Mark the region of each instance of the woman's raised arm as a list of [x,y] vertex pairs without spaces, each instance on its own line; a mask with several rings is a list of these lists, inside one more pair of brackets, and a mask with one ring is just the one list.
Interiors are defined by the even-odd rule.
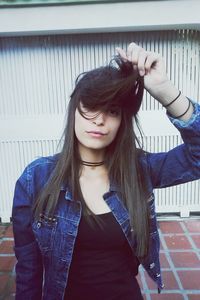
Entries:
[[146,50],[134,43],[130,43],[126,52],[121,48],[115,48],[123,60],[132,62],[134,68],[140,76],[144,76],[144,86],[147,91],[167,109],[167,114],[170,120],[179,131],[184,142],[185,143],[167,152],[157,153],[147,153],[147,163],[152,183],[153,188],[159,188],[166,187],[183,183],[198,179],[200,178],[200,105],[184,96],[172,83],[167,76],[164,63],[162,57],[158,54]]
[[116,49],[118,53],[125,61],[129,61],[133,64],[133,68],[138,72],[140,76],[144,76],[144,86],[147,91],[158,101],[165,107],[170,115],[176,118],[178,118],[184,121],[188,121],[190,118],[194,110],[189,99],[184,96],[173,84],[169,79],[166,73],[165,66],[163,59],[160,55],[154,52],[147,51],[143,48],[134,43],[130,43],[128,47],[127,52],[121,48],[117,47]]

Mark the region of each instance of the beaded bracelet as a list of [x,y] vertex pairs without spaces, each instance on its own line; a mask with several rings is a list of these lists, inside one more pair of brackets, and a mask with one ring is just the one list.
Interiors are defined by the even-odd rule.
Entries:
[[179,119],[177,118],[179,118],[183,116],[189,111],[191,103],[192,102],[188,99],[189,104],[185,112],[182,114],[178,116],[173,116],[172,114],[168,113],[171,117]]
[[165,105],[162,106],[165,107],[165,108],[169,106],[177,100],[181,94],[181,91],[179,91],[179,93],[177,97],[169,103]]

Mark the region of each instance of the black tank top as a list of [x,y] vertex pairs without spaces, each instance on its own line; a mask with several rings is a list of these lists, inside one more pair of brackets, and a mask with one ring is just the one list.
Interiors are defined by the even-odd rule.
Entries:
[[97,215],[104,220],[103,230],[95,221],[93,228],[86,222],[85,217],[82,216],[80,221],[79,228],[76,240],[71,264],[69,272],[67,287],[65,293],[65,300],[135,300],[143,299],[140,290],[139,286],[135,277],[138,272],[138,260],[134,255],[120,226],[111,212]]

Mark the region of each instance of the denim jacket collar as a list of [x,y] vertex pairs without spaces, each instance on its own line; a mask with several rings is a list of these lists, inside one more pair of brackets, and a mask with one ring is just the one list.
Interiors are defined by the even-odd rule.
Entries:
[[[64,182],[61,186],[60,190],[62,191],[66,191],[65,195],[65,199],[68,200],[72,201],[72,194],[69,187],[68,187]],[[107,197],[105,196],[111,192],[119,192],[120,190],[120,188],[116,185],[118,184],[114,183],[111,179],[110,182],[109,190],[105,195],[104,193],[105,197],[106,199]]]

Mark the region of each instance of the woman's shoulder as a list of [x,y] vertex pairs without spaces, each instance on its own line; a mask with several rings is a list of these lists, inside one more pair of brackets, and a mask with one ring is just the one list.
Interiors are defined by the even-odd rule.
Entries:
[[26,165],[19,178],[17,179],[19,180],[25,184],[28,182],[32,183],[45,182],[49,177],[51,173],[55,167],[59,156],[59,153],[56,154],[51,156],[44,156],[38,157]]
[[147,162],[147,157],[149,153],[150,152],[148,152],[145,150],[141,148],[137,148],[136,150],[137,158],[139,162],[139,164],[143,165],[142,166],[146,164]]
[[56,163],[58,160],[60,153],[56,153],[56,154],[49,156],[41,156],[36,158],[29,163],[26,167],[26,168],[30,170],[33,169],[37,168],[38,167],[48,167],[48,165],[52,165],[56,164]]

